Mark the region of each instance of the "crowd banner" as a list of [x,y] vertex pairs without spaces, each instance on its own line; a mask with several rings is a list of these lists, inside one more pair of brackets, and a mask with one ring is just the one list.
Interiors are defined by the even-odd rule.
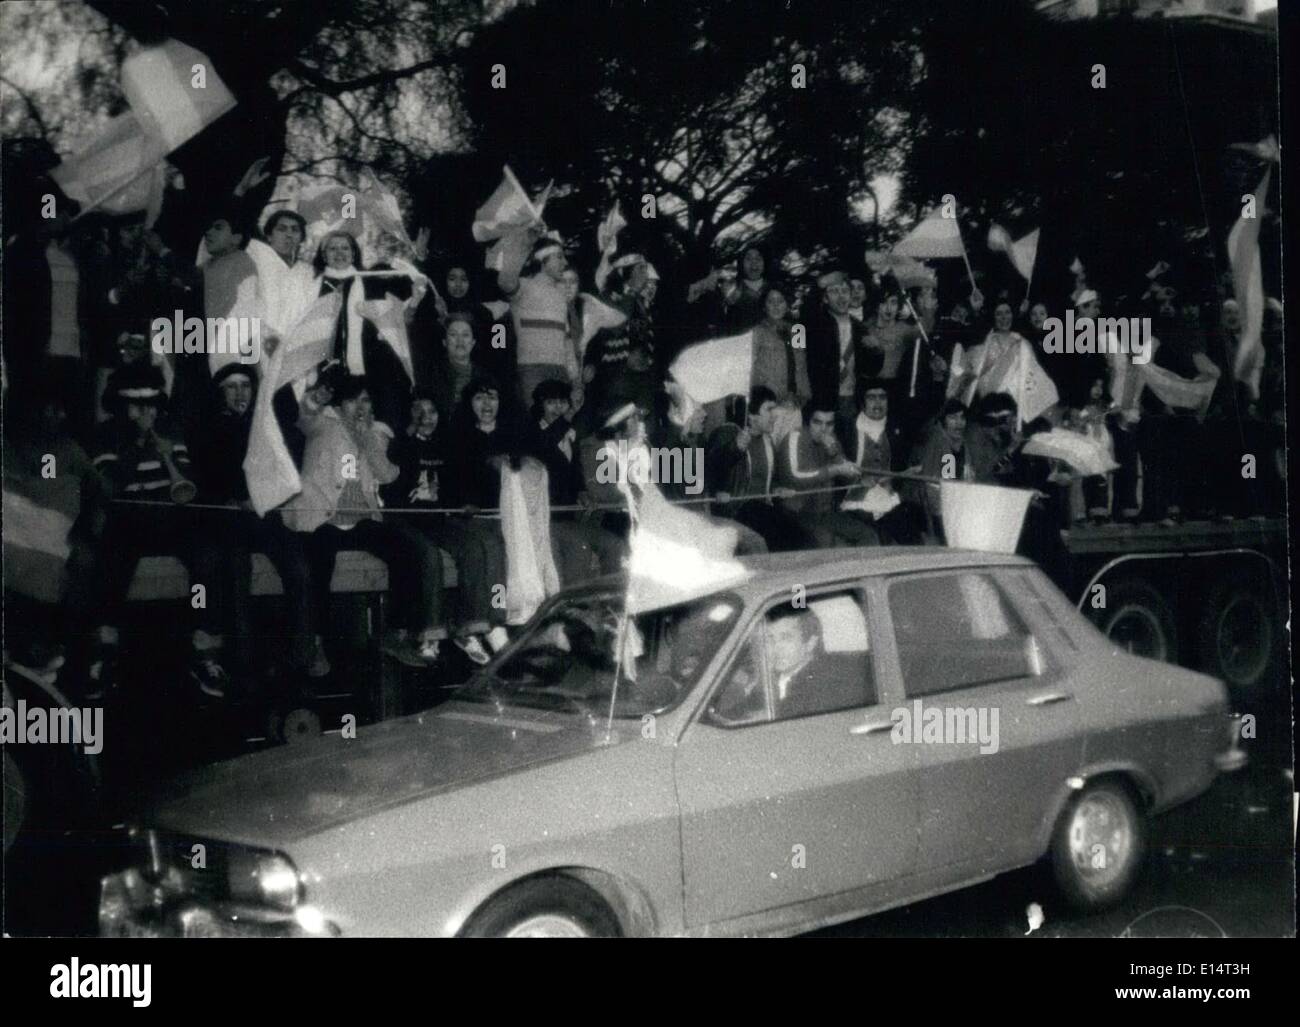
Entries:
[[948,547],[1003,553],[1015,553],[1028,505],[1034,494],[1031,490],[947,480],[941,481],[940,502],[944,533]]

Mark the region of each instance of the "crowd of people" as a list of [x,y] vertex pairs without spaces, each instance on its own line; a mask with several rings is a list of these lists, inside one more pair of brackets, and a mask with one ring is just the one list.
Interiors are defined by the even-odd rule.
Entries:
[[[123,607],[140,558],[157,553],[181,557],[205,601],[192,603],[190,677],[212,698],[255,683],[260,664],[275,658],[310,680],[330,675],[329,591],[338,552],[364,549],[385,562],[393,598],[385,651],[413,666],[433,665],[451,644],[482,665],[536,605],[518,595],[617,571],[626,558],[630,520],[623,490],[602,470],[626,446],[699,453],[702,482],[660,481],[663,494],[736,531],[738,553],[945,541],[938,481],[952,479],[1034,489],[1021,547],[1047,565],[1062,557],[1061,531],[1080,524],[1258,516],[1280,510],[1284,471],[1280,307],[1270,301],[1264,329],[1265,368],[1258,396],[1233,378],[1242,317],[1228,291],[1181,294],[1159,281],[1128,309],[1112,312],[1082,272],[1071,297],[941,296],[933,278],[917,284],[850,263],[793,280],[755,244],[682,290],[671,323],[658,323],[660,274],[640,253],[607,251],[589,284],[572,261],[584,255],[539,225],[524,234],[525,262],[486,272],[481,251],[436,263],[396,245],[367,267],[353,233],[333,230],[306,253],[310,227],[296,211],[279,208],[261,224],[242,201],[249,179],[205,229],[200,267],[180,257],[141,224],[58,218],[32,220],[5,250],[5,580],[10,658],[47,670],[68,650],[86,696],[100,696],[115,683]],[[258,364],[153,352],[149,324],[178,310],[201,315],[233,267],[257,276],[264,352]],[[1151,362],[1185,382],[1215,382],[1205,401],[1183,407],[1134,382],[1130,356],[1048,352],[1044,322],[1069,310],[1077,321],[1115,314],[1152,317],[1157,344]],[[747,394],[698,404],[667,370],[684,345],[751,332],[753,373]],[[284,504],[257,513],[247,468],[259,390],[274,387],[273,414],[301,486]],[[329,355],[287,385],[263,380],[266,358],[318,298],[340,295]],[[252,652],[251,554],[268,556],[283,585],[285,646]],[[1031,455],[1036,434],[1072,431],[1110,456],[1110,471],[1084,473],[1064,459]],[[1044,408],[1008,386],[1004,360],[1027,346],[1056,398]],[[408,329],[409,360],[391,344],[365,304],[390,299]],[[510,512],[523,510],[522,545]],[[445,589],[446,555],[458,587]]]

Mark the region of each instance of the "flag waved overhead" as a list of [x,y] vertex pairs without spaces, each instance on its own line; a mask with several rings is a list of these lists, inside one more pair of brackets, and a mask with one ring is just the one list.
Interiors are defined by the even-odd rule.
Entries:
[[739,335],[710,340],[687,347],[673,362],[668,372],[694,402],[703,404],[734,395],[748,396],[753,372],[753,335],[751,330]]
[[926,217],[891,249],[894,254],[918,258],[952,258],[964,256],[964,248],[957,219],[943,216],[941,210],[935,210]]
[[131,108],[147,132],[164,143],[167,153],[178,148],[237,105],[235,98],[217,74],[208,57],[201,52],[174,39],[169,39],[160,45],[143,50],[127,58],[121,67],[121,88]]

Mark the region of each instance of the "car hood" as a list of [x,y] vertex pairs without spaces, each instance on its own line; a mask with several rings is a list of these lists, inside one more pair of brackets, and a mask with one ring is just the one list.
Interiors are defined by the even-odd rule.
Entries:
[[634,725],[616,722],[607,736],[604,723],[584,716],[512,709],[500,712],[490,705],[452,701],[438,709],[362,729],[351,739],[332,734],[307,743],[291,745],[205,767],[171,783],[147,806],[146,824],[172,833],[274,847],[377,811],[514,772],[524,768],[614,745],[638,736]]

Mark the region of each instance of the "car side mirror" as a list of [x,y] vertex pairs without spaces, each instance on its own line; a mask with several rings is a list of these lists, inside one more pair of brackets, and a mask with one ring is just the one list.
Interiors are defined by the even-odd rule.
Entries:
[[1042,676],[1044,669],[1044,661],[1041,649],[1035,637],[1031,635],[1026,638],[1024,645],[1026,663],[1029,669],[1029,674],[1034,677]]

